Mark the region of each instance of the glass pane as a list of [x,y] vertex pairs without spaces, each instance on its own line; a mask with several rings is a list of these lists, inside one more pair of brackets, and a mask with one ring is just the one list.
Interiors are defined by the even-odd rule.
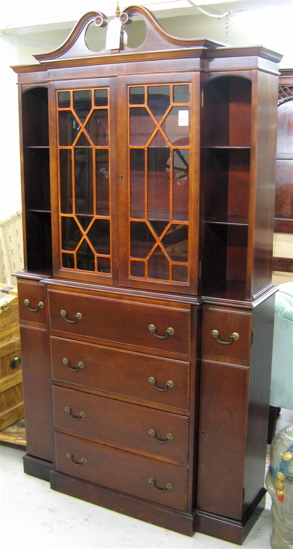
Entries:
[[80,125],[79,124],[74,116],[71,111],[59,111],[59,142],[60,146],[71,146],[76,138],[80,129]]
[[95,270],[94,257],[93,253],[86,240],[84,240],[77,252],[77,268],[82,270],[93,271]]
[[165,249],[172,261],[180,262],[184,262],[184,263],[188,261],[188,227],[185,225],[172,225],[163,238],[162,243]]
[[174,265],[173,268],[173,280],[179,282],[188,282],[188,270],[187,266],[178,265]]
[[154,122],[147,111],[144,107],[130,108],[130,145],[135,146],[145,146],[149,140],[156,127]]
[[148,89],[148,105],[153,114],[158,121],[162,118],[168,108],[170,104],[170,86],[150,86]]
[[143,149],[131,149],[130,152],[130,214],[132,218],[144,218],[144,193],[145,157],[145,153]]
[[130,104],[144,104],[145,100],[145,96],[144,87],[131,87],[130,90],[130,96],[129,100]]
[[92,216],[88,215],[89,216],[81,215],[77,215],[76,218],[80,224],[83,230],[86,231],[90,224],[92,220]]
[[169,280],[169,263],[163,253],[158,246],[155,251],[151,256],[148,262],[148,274],[149,278],[164,280]]
[[70,106],[70,93],[69,91],[65,91],[63,92],[59,92],[58,95],[58,106],[61,108],[69,108]]
[[61,213],[72,213],[72,168],[71,153],[71,149],[64,149],[60,151],[60,181],[61,203]]
[[174,103],[189,103],[189,85],[175,85],[173,89],[174,94],[173,101],[174,99]]
[[140,277],[145,277],[145,263],[140,261],[131,261],[131,276]]
[[62,256],[62,266],[65,268],[73,269],[74,267],[74,254],[67,253],[63,253]]
[[101,254],[110,255],[110,224],[109,220],[101,219],[97,219],[94,223],[88,234],[89,239],[95,250],[97,254]]
[[102,149],[100,150],[96,150],[96,203],[97,215],[109,215],[109,151],[106,149]]
[[189,186],[189,150],[183,149],[179,150],[175,149],[173,155],[173,220],[184,221],[188,221]]
[[170,173],[169,169],[170,155],[170,149],[166,147],[167,148],[149,148],[148,151],[148,218],[151,219],[170,220]]
[[109,258],[99,257],[98,258],[98,272],[109,273],[111,272],[111,265],[110,260]]
[[155,239],[148,227],[145,223],[141,222],[131,222],[131,256],[139,258],[146,258],[149,253],[153,247],[155,242]]
[[92,107],[92,105],[91,90],[79,90],[73,92],[73,106],[74,110],[78,116],[79,120],[83,123],[88,115]]
[[76,248],[79,242],[82,237],[82,234],[75,221],[73,217],[62,217],[62,248],[65,250],[69,250],[74,251]]
[[90,118],[86,125],[86,130],[94,145],[101,146],[108,146],[108,109],[100,109],[94,111],[90,117]]
[[108,104],[108,90],[106,89],[96,89],[94,92],[94,102],[95,106],[107,106]]
[[189,145],[189,109],[182,107],[173,107],[162,125],[163,129],[172,145],[187,146]]
[[93,213],[93,203],[92,170],[92,149],[87,149],[75,148],[74,155],[75,153],[75,200],[76,212],[91,214]]

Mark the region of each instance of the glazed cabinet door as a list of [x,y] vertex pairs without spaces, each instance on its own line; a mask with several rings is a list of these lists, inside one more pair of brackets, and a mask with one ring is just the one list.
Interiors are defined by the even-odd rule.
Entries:
[[121,78],[119,85],[119,110],[122,114],[119,139],[122,149],[119,191],[122,198],[119,218],[121,223],[120,260],[120,283],[127,286],[190,293],[196,293],[197,251],[198,241],[196,228],[198,219],[197,204],[199,169],[198,155],[199,145],[199,100],[199,78],[197,74],[170,74],[150,77],[142,76]]
[[57,181],[57,189],[53,195],[56,202],[54,206],[56,235],[54,240],[59,243],[54,252],[55,275],[65,278],[111,284],[115,277],[117,231],[115,224],[116,185],[117,181],[116,172],[117,155],[116,130],[117,119],[116,104],[116,79],[101,79],[82,82],[56,83],[52,91],[55,108],[55,119],[53,123],[56,139],[56,146],[52,152],[54,156],[52,163],[53,173],[52,182]]

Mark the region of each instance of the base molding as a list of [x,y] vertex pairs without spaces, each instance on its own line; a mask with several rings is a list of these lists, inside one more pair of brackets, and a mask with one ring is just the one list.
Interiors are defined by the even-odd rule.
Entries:
[[176,532],[188,536],[193,536],[194,532],[194,528],[195,514],[190,515],[171,509],[154,504],[150,502],[102,487],[55,471],[51,471],[50,476],[51,488],[54,490],[120,513]]
[[26,454],[23,458],[23,465],[25,473],[43,480],[49,481],[50,472],[53,468],[53,463],[46,461],[40,459],[30,455]]
[[227,518],[211,514],[198,510],[196,514],[195,527],[196,531],[235,544],[241,545],[246,537],[247,536],[262,512],[265,506],[265,500],[266,490],[263,488],[254,502],[249,508],[241,521],[232,520]]

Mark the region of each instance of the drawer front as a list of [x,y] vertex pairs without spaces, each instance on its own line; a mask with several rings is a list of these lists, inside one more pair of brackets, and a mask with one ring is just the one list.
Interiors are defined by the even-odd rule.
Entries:
[[37,282],[32,282],[24,281],[20,279],[18,282],[19,313],[20,320],[44,324],[46,323],[45,292],[45,287],[41,284]]
[[52,331],[93,338],[98,340],[142,348],[146,348],[150,352],[158,351],[167,355],[190,355],[191,325],[191,310],[189,305],[177,307],[168,303],[164,306],[157,304],[150,304],[146,302],[129,301],[77,294],[63,293],[49,290],[50,319]]
[[116,395],[165,408],[175,408],[185,411],[189,410],[189,393],[190,363],[106,347],[79,342],[55,337],[51,337],[52,370],[53,380],[77,385],[78,386]]
[[209,307],[204,307],[203,313],[202,334],[202,355],[206,357],[210,357],[214,360],[226,358],[238,361],[249,365],[252,340],[252,314],[248,312]]
[[56,432],[55,436],[56,448],[56,469],[66,474],[138,497],[150,501],[183,511],[186,511],[187,472],[186,468],[168,464],[149,458],[144,457],[83,440]]
[[54,415],[55,427],[62,430],[69,430],[74,433],[96,438],[103,442],[107,442],[128,447],[155,455],[188,463],[188,435],[189,421],[188,417],[152,409],[112,399],[88,394],[78,391],[58,387],[54,387],[53,391],[54,405]]

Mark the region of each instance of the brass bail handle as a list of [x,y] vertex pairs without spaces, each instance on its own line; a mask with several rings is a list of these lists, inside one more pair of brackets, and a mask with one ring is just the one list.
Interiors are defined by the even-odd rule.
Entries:
[[174,328],[170,327],[167,328],[165,334],[166,335],[158,335],[156,330],[156,326],[153,324],[149,324],[148,329],[149,331],[153,333],[156,338],[161,339],[165,339],[169,338],[169,336],[174,334],[175,332]]
[[30,305],[30,302],[28,298],[24,299],[24,305],[32,312],[37,312],[44,307],[44,303],[41,301],[37,303],[36,308],[32,308]]
[[219,338],[219,331],[214,329],[214,330],[211,331],[211,335],[221,344],[224,345],[228,345],[232,344],[233,341],[235,341],[239,340],[240,337],[238,333],[237,332],[233,332],[230,337],[230,340],[228,341],[223,341],[220,339]]
[[78,312],[74,315],[74,319],[72,320],[68,318],[67,317],[67,311],[63,309],[61,311],[60,309],[60,314],[64,319],[67,322],[73,324],[75,324],[77,321],[82,319],[82,314],[79,312]]

